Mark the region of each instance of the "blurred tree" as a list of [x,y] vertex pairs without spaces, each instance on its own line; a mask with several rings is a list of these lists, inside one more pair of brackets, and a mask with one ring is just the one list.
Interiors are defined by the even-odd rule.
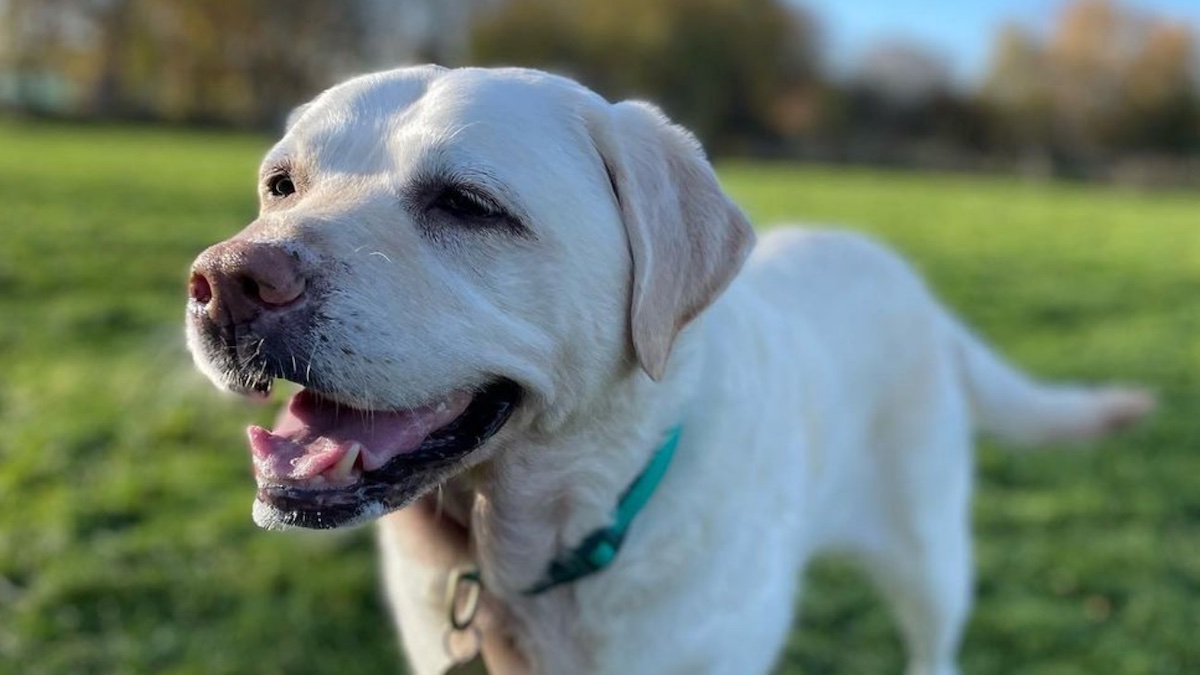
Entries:
[[1068,161],[1099,161],[1119,153],[1150,151],[1180,153],[1200,145],[1200,103],[1195,36],[1187,27],[1151,17],[1105,0],[1076,0],[1065,7],[1044,44],[1017,26],[1008,26],[997,35],[990,71],[983,89],[983,98],[999,113],[1001,136],[1024,147],[1039,146]]
[[949,94],[952,89],[951,74],[945,58],[914,42],[893,40],[879,43],[867,52],[854,77],[855,86],[862,91],[868,92],[889,107],[900,109],[919,107],[931,100]]
[[982,98],[997,108],[1002,120],[994,131],[1002,141],[1013,142],[1024,148],[1042,146],[1050,142],[1050,121],[1052,113],[1052,87],[1048,71],[1049,58],[1043,45],[1028,31],[1016,24],[1007,24],[999,30],[992,52],[990,69],[983,83]]
[[1128,65],[1124,85],[1128,103],[1118,121],[1122,143],[1130,147],[1159,151],[1177,151],[1200,150],[1200,70],[1195,35],[1184,25],[1161,22],[1150,27],[1145,46]]
[[91,99],[91,108],[93,113],[103,117],[113,117],[125,112],[125,86],[124,49],[133,39],[135,0],[84,0],[79,3],[80,8],[93,23],[99,36],[97,50],[98,72],[95,77]]
[[[661,104],[671,116],[696,131],[714,152],[737,152],[954,167],[1011,165],[1015,158],[1037,171],[1069,170],[1078,175],[1101,175],[1116,161],[1200,152],[1200,59],[1194,29],[1104,0],[1068,0],[1045,34],[1007,24],[996,34],[988,73],[977,91],[953,81],[945,59],[915,43],[885,42],[870,50],[848,79],[827,78],[820,63],[817,25],[793,0],[295,0],[284,5],[239,0],[0,0],[0,105],[56,114],[264,126],[277,124],[290,107],[347,74],[414,61],[527,65],[573,74],[609,98],[643,97]],[[1162,175],[1175,168],[1160,163]]]
[[58,74],[59,57],[65,38],[65,23],[60,20],[61,0],[8,0],[0,4],[0,73],[4,74],[11,90],[7,97],[14,103],[35,112],[47,112],[67,104],[69,97],[62,90],[62,77]]
[[[712,145],[727,148],[753,140],[799,133],[806,117],[795,107],[804,103],[802,92],[818,84],[818,66],[814,23],[793,6],[772,0],[596,0],[585,2],[558,0],[510,0],[500,4],[475,23],[471,55],[476,62],[547,67],[582,78],[595,89],[612,98],[636,96],[654,100]],[[791,96],[792,107],[776,106],[779,96]]]
[[127,43],[126,68],[141,104],[170,119],[201,122],[226,121],[259,125],[275,121],[288,107],[318,91],[356,64],[359,26],[353,3],[330,3],[319,0],[291,0],[283,11],[276,5],[238,0],[207,0],[201,4],[184,0],[133,0],[140,3],[141,39]]
[[1050,71],[1053,77],[1054,133],[1070,150],[1092,154],[1112,145],[1117,135],[1117,121],[1125,104],[1123,82],[1128,65],[1144,47],[1146,26],[1142,18],[1119,8],[1107,0],[1078,0],[1066,6],[1050,38],[1048,49]]
[[[275,120],[288,108],[357,66],[361,27],[356,3],[331,3],[320,0],[291,0],[281,12],[281,6],[240,0],[7,0],[5,10],[7,34],[4,67],[22,84],[50,72],[71,82],[81,106],[75,112],[103,118],[128,117],[264,125]],[[31,93],[17,95],[18,102],[30,103]]]
[[847,159],[858,161],[911,164],[916,163],[953,164],[957,148],[979,152],[987,136],[977,104],[955,84],[946,58],[916,43],[899,40],[879,42],[868,51],[842,90],[840,98],[839,118],[829,131],[840,139]]

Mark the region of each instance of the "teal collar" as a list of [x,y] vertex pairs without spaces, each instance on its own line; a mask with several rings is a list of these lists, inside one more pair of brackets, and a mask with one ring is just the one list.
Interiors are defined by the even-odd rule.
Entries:
[[649,463],[622,495],[614,511],[611,525],[596,530],[586,536],[578,547],[551,561],[542,580],[526,591],[524,595],[537,595],[562,584],[569,583],[603,570],[613,562],[633,521],[655,492],[672,460],[681,432],[681,427],[675,427],[669,431],[666,439],[655,452]]

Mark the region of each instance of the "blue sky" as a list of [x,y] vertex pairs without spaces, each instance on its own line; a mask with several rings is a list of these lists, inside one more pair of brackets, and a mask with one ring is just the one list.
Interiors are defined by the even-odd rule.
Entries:
[[[1041,29],[1051,24],[1066,0],[791,0],[813,12],[819,20],[825,41],[825,52],[836,72],[843,72],[876,42],[898,38],[922,43],[950,60],[952,72],[962,81],[973,81],[985,71],[994,33],[1005,21],[1014,20]],[[1188,21],[1200,32],[1200,0],[1124,0],[1119,4],[1148,11],[1154,14]]]

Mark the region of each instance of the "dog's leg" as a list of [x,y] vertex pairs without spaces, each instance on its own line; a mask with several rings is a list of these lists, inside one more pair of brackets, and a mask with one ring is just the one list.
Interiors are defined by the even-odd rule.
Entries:
[[914,536],[903,543],[898,542],[888,555],[871,561],[868,567],[873,577],[894,610],[908,650],[908,675],[956,675],[955,659],[962,630],[969,612],[971,589],[971,567],[969,529],[964,510],[959,517],[944,519],[942,532]]
[[955,657],[971,603],[970,497],[973,459],[969,416],[964,398],[948,369],[936,368],[922,384],[916,383],[905,391],[911,397],[906,404],[891,406],[876,438],[880,452],[879,501],[873,541],[867,551],[867,567],[895,613],[908,649],[908,675],[955,675]]

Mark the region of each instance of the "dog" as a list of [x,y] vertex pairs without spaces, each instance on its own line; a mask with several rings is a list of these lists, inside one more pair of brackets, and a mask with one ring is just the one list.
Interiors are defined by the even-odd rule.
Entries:
[[490,673],[766,674],[787,639],[805,563],[820,551],[842,551],[862,562],[896,613],[914,675],[954,674],[957,647],[971,601],[970,499],[973,435],[978,430],[1023,445],[1093,440],[1134,423],[1152,410],[1153,398],[1141,389],[1040,384],[1008,365],[937,301],[906,261],[866,237],[847,232],[778,228],[760,238],[723,190],[696,139],[647,102],[610,102],[570,79],[525,69],[449,69],[428,65],[361,76],[337,85],[297,110],[261,167],[259,216],[245,230],[201,253],[191,270],[186,322],[187,343],[198,367],[221,388],[261,399],[279,378],[299,384],[272,430],[252,426],[247,433],[258,487],[252,517],[263,528],[338,528],[377,520],[386,589],[412,673],[440,674],[480,652]]

